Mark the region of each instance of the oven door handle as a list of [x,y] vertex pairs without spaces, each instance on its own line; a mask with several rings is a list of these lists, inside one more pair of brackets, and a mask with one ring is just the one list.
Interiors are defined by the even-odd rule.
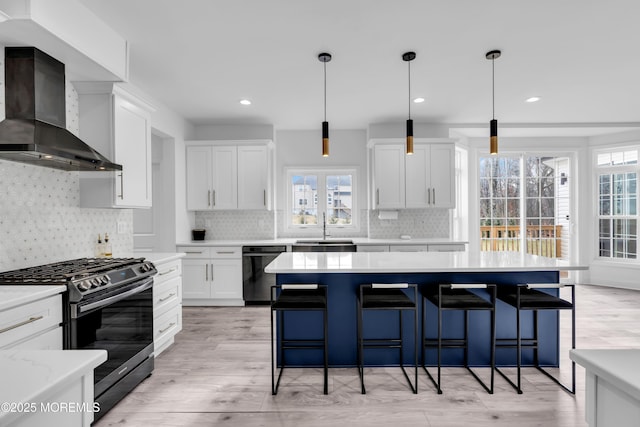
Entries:
[[129,290],[121,294],[115,295],[111,297],[103,299],[99,301],[79,306],[78,309],[79,314],[83,313],[87,311],[102,307],[112,304],[128,297],[134,295],[150,288],[153,286],[153,277],[147,279],[139,286],[135,288]]

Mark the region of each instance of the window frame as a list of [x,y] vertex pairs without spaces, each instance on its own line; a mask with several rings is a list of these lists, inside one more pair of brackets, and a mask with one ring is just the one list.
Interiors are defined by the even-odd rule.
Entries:
[[[636,143],[631,145],[625,145],[609,146],[605,148],[597,149],[592,149],[593,192],[594,226],[594,258],[599,261],[632,264],[640,264],[640,251],[638,245],[639,238],[640,212],[640,206],[637,205],[640,194],[640,190],[638,187],[638,180],[640,180],[640,145]],[[604,175],[613,176],[617,174],[627,174],[630,173],[635,173],[636,179],[635,198],[636,204],[635,211],[635,215],[623,214],[614,214],[614,204],[611,202],[609,215],[602,215],[600,208],[600,177]],[[613,227],[616,219],[621,220],[636,220],[636,232],[635,236],[636,244],[635,257],[615,257],[613,247],[615,239]],[[604,154],[608,154],[629,152],[636,151],[636,164],[620,164],[598,165],[598,156]],[[610,230],[611,235],[609,238],[611,242],[608,256],[601,255],[600,244],[600,223],[602,219],[612,220]],[[610,195],[613,195],[613,182],[611,179],[610,184]],[[613,198],[609,199],[613,202]]]
[[[326,180],[327,176],[338,175],[351,175],[351,192],[352,206],[351,225],[339,224],[331,224],[327,221],[326,228],[333,230],[341,230],[352,233],[360,231],[358,204],[358,188],[357,181],[358,171],[356,167],[347,167],[331,167],[327,168],[315,167],[298,167],[286,169],[285,180],[286,208],[284,213],[285,229],[288,232],[303,234],[316,235],[323,227],[321,218],[323,213],[327,214],[328,206],[328,196],[326,186]],[[318,188],[316,193],[318,201],[323,201],[317,205],[317,211],[318,219],[317,224],[292,224],[292,217],[293,195],[292,177],[295,175],[317,175]]]

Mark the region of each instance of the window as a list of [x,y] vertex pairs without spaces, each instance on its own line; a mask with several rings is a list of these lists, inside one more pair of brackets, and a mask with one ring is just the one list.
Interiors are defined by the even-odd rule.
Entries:
[[287,175],[288,189],[288,198],[291,207],[287,213],[287,227],[296,229],[307,228],[322,228],[324,216],[327,227],[357,227],[357,221],[353,214],[356,212],[354,204],[356,191],[355,180],[356,170],[289,170]]
[[637,207],[637,199],[638,149],[625,148],[624,150],[614,150],[606,152],[597,152],[595,158],[596,162],[598,217],[598,254],[601,258],[624,259],[637,259],[637,224],[638,220]]

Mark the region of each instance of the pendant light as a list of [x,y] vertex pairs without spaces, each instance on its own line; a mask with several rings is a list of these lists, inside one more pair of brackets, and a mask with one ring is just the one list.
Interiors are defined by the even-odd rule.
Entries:
[[409,103],[408,114],[408,118],[406,122],[406,155],[413,155],[413,121],[411,118],[411,75],[410,62],[416,58],[416,52],[407,52],[402,55],[402,59],[407,62],[408,66],[408,99]]
[[501,50],[493,50],[486,53],[486,59],[487,59],[492,61],[492,119],[490,122],[490,155],[498,155],[498,124],[495,118],[495,76],[494,61],[501,56]]
[[329,125],[326,119],[326,63],[332,60],[332,56],[328,53],[322,53],[318,55],[319,61],[323,63],[324,69],[324,120],[322,123],[322,157],[329,157]]

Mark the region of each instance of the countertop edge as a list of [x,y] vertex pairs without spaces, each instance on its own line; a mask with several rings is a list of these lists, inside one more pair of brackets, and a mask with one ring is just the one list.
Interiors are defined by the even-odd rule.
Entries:
[[[347,237],[341,238],[335,237],[334,240],[352,240],[355,245],[369,246],[374,245],[434,245],[463,244],[467,245],[469,242],[465,240],[457,240],[446,238],[429,238],[401,239],[397,238],[393,239],[373,239],[358,237]],[[176,247],[183,246],[191,247],[206,246],[256,246],[279,245],[290,245],[295,244],[299,240],[312,240],[312,237],[300,237],[296,238],[282,238],[270,240],[269,239],[225,240],[214,240],[192,241],[180,242],[176,243]]]
[[8,286],[0,286],[0,295],[4,294],[8,295],[10,290],[19,293],[20,295],[5,299],[3,298],[0,302],[0,311],[9,309],[49,297],[50,296],[66,292],[68,288],[64,285],[45,285],[34,286],[12,285]]
[[[588,371],[592,372],[601,377],[614,384],[634,398],[640,400],[640,381],[633,382],[627,374],[637,371],[637,362],[640,357],[640,349],[572,349],[570,352],[570,358],[574,361],[582,366]],[[618,372],[621,370],[626,372]]]
[[185,257],[187,253],[181,252],[134,252],[135,255],[139,257],[143,257],[147,260],[155,264],[161,264],[169,262]]

